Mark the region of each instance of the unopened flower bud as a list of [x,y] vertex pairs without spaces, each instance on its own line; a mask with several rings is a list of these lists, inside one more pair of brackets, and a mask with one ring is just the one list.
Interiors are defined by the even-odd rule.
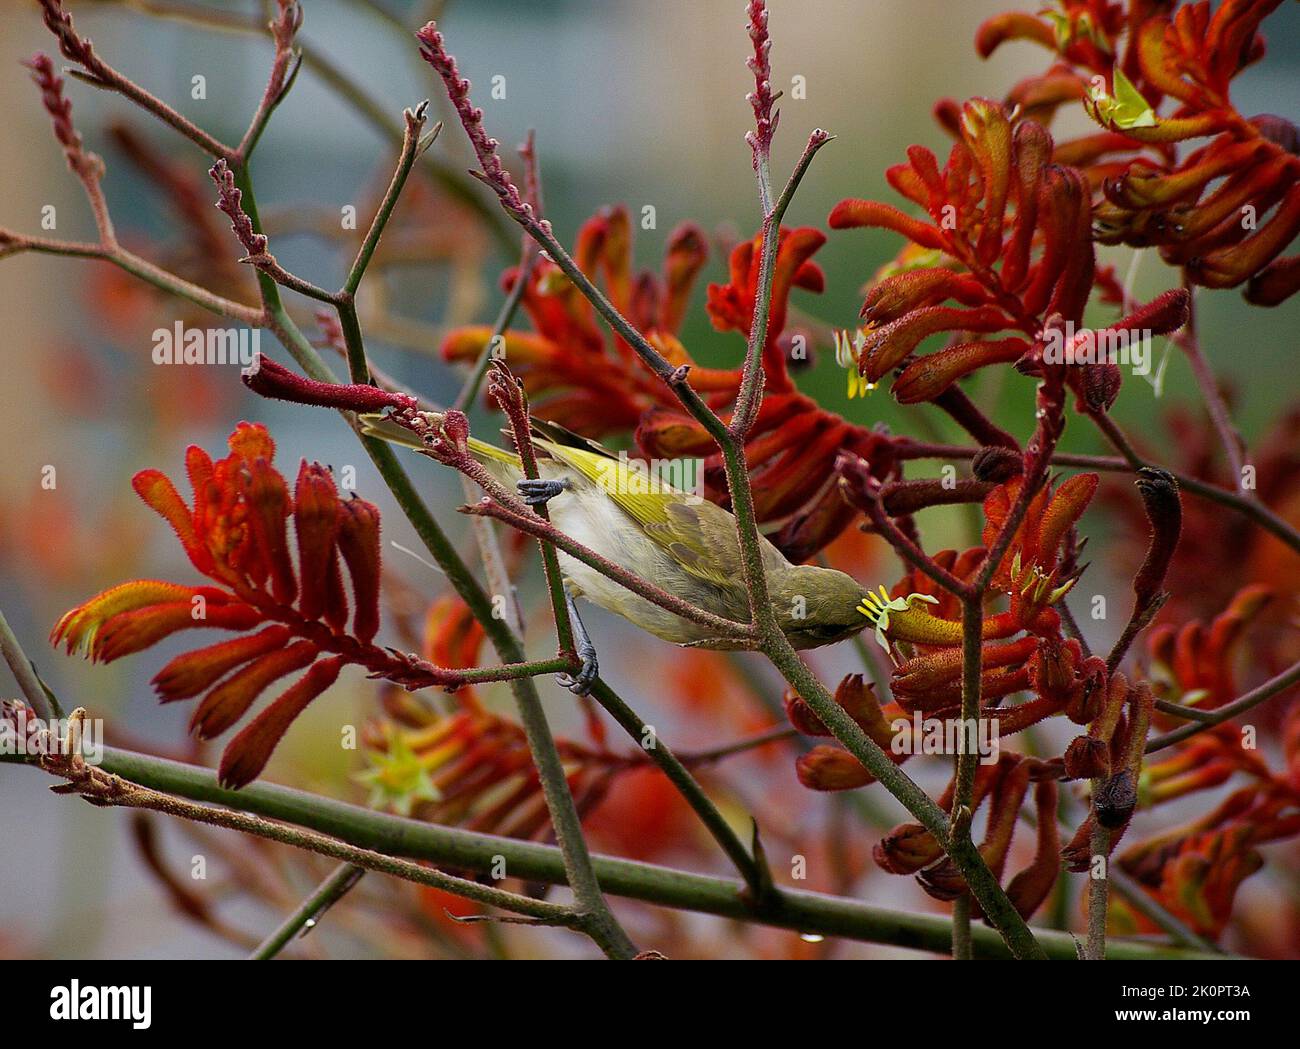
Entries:
[[982,448],[975,455],[972,461],[972,470],[977,480],[990,482],[1001,483],[1023,474],[1023,457],[1021,453],[1001,445],[989,445]]
[[1088,409],[1093,412],[1108,412],[1118,396],[1122,383],[1122,374],[1118,365],[1110,362],[1099,362],[1082,366],[1082,377],[1083,399]]
[[837,458],[835,464],[835,471],[839,479],[839,489],[846,501],[857,508],[865,510],[878,499],[881,486],[880,481],[872,474],[869,463],[863,457],[842,452]]
[[788,690],[782,698],[787,718],[795,729],[802,734],[807,736],[826,737],[832,734],[803,698]]
[[1177,545],[1181,531],[1182,514],[1178,483],[1167,471],[1153,467],[1139,468],[1137,484],[1152,531],[1150,546],[1145,559],[1133,581],[1133,586],[1139,608],[1145,608],[1160,590]]
[[1110,770],[1109,747],[1105,741],[1086,735],[1080,735],[1071,741],[1065,752],[1064,761],[1067,776],[1071,779],[1090,779],[1108,775]]
[[858,788],[873,782],[874,778],[852,755],[838,747],[827,745],[818,745],[799,758],[796,763],[796,771],[799,781],[808,788],[821,791],[840,791]]
[[380,412],[387,408],[414,409],[418,406],[416,399],[406,394],[388,392],[368,384],[341,384],[318,381],[299,375],[258,353],[253,362],[240,374],[244,385],[261,396],[302,404],[335,408],[364,413]]
[[910,875],[935,862],[943,856],[942,848],[932,834],[919,823],[905,823],[896,827],[883,837],[873,850],[873,858],[878,866],[889,873]]

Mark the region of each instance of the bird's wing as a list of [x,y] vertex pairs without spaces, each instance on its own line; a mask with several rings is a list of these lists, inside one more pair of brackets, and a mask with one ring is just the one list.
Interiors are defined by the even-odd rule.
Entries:
[[630,468],[628,463],[603,449],[599,452],[542,439],[537,442],[555,458],[602,488],[607,495],[688,573],[703,581],[720,586],[735,586],[739,564],[733,518],[725,510]]
[[531,429],[534,439],[540,438],[543,445],[556,445],[584,450],[598,457],[617,460],[618,455],[602,445],[557,423],[535,417],[530,417]]
[[[534,443],[538,449],[600,487],[642,530],[646,536],[661,546],[686,572],[705,582],[724,587],[735,586],[741,569],[733,516],[714,504],[631,469],[628,462],[607,449],[553,423],[533,419]],[[363,433],[422,450],[422,444],[408,431],[380,415],[362,415]],[[514,453],[470,437],[469,448],[477,458],[502,462],[519,470],[519,459]]]

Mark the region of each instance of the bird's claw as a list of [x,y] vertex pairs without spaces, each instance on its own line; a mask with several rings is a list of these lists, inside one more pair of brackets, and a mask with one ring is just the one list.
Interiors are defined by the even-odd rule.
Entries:
[[584,657],[580,654],[582,665],[576,676],[565,674],[558,675],[557,680],[559,684],[577,696],[584,696],[589,693],[599,672],[598,662],[593,650],[588,656]]
[[516,484],[516,488],[525,503],[531,506],[544,505],[551,499],[571,488],[571,482],[566,478],[544,479],[532,479],[527,478],[519,480]]
[[599,667],[596,651],[588,633],[578,613],[571,593],[566,585],[564,592],[565,602],[573,634],[575,653],[582,664],[576,675],[560,674],[557,679],[559,683],[577,696],[584,696],[589,693],[599,673]]

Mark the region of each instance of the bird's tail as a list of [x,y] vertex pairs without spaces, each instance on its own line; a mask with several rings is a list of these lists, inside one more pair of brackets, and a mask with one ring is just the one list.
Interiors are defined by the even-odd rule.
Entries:
[[[363,435],[375,437],[398,445],[422,451],[424,446],[411,431],[394,423],[385,414],[366,414],[359,416]],[[471,454],[486,464],[499,464],[516,472],[521,472],[520,460],[516,454],[470,436],[467,442]],[[441,426],[442,413],[427,411],[424,415],[434,427]]]

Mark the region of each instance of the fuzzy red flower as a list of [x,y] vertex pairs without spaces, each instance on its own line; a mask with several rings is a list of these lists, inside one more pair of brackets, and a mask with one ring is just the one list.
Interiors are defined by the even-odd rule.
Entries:
[[[153,683],[163,703],[203,696],[191,717],[191,727],[202,739],[217,737],[242,719],[262,693],[286,675],[304,673],[234,737],[223,754],[220,770],[222,784],[237,788],[257,777],[294,719],[336,679],[341,667],[351,663],[408,685],[457,684],[454,672],[444,673],[372,644],[379,626],[380,520],[377,508],[361,499],[340,499],[329,469],[303,460],[293,490],[273,465],[274,443],[263,425],[241,423],[229,437],[230,455],[214,462],[202,449],[191,445],[185,456],[194,501],[188,506],[164,473],[146,469],[134,477],[134,489],[174,530],[195,568],[217,586],[189,586],[143,579],[113,587],[65,614],[52,631],[51,641],[106,663],[144,649],[183,629],[216,628],[242,632],[242,636],[177,656],[158,672]],[[289,521],[293,522],[296,562],[290,551]]]
[[[1166,263],[1181,267],[1192,282],[1213,288],[1235,287],[1247,282],[1246,299],[1260,305],[1276,305],[1300,288],[1300,261],[1280,256],[1300,231],[1300,134],[1291,121],[1269,114],[1246,117],[1231,102],[1231,85],[1236,76],[1265,53],[1260,27],[1282,0],[1232,0],[1212,6],[1204,0],[1179,6],[1134,0],[1124,3],[1066,0],[1059,12],[1001,15],[982,25],[976,42],[983,56],[1010,39],[1030,39],[1055,51],[1060,59],[1047,73],[1019,83],[1007,100],[1046,124],[1062,103],[1081,101],[1103,131],[1058,145],[1053,159],[1080,167],[1101,194],[1093,215],[1098,242],[1158,247]],[[1209,140],[1183,151],[1182,143]]]
[[[1076,352],[1083,341],[1095,347],[1106,333],[1084,329],[1081,319],[1096,277],[1089,188],[1081,171],[1053,161],[1053,138],[1041,124],[997,103],[976,98],[950,113],[955,142],[945,164],[923,145],[909,148],[908,161],[886,171],[891,187],[928,215],[928,221],[874,200],[841,200],[828,217],[832,229],[880,227],[903,235],[912,245],[879,274],[860,311],[864,324],[851,340],[853,364],[872,383],[897,370],[892,392],[901,404],[937,400],[961,379],[986,366],[1011,363],[1034,376],[1054,367],[1087,407],[1107,409],[1119,391],[1119,370],[1112,364],[1098,364]],[[1186,293],[1175,290],[1114,325],[1115,330],[1166,333],[1186,320]],[[940,333],[949,336],[947,347],[918,357],[923,342]]]
[[[544,260],[532,271],[521,301],[534,330],[505,332],[502,350],[514,373],[523,379],[534,413],[594,438],[632,430],[643,456],[664,459],[695,457],[703,460],[705,496],[724,505],[727,498],[723,467],[713,439],[621,339],[606,332],[590,305],[552,262]],[[774,272],[768,340],[764,348],[765,395],[746,447],[758,519],[764,525],[779,524],[768,536],[792,560],[802,562],[834,540],[856,516],[833,482],[836,456],[846,449],[868,461],[877,477],[889,478],[897,466],[889,436],[851,424],[797,391],[788,371],[790,358],[807,359],[808,353],[796,349],[787,326],[789,296],[795,288],[820,292],[825,280],[811,257],[826,240],[818,229],[782,229]],[[682,226],[671,235],[661,274],[632,272],[631,223],[624,207],[604,210],[580,228],[574,260],[622,313],[639,328],[673,366],[689,366],[689,383],[724,417],[739,390],[740,370],[699,367],[677,336],[692,287],[708,256],[704,235],[696,226]],[[707,309],[716,329],[749,334],[758,277],[758,238],[738,245],[731,254],[728,283],[708,286]],[[492,331],[482,326],[455,329],[441,348],[447,360],[469,362],[481,355]],[[514,268],[504,275],[509,289],[520,275]]]
[[[514,373],[523,380],[533,413],[594,437],[632,429],[650,405],[676,403],[660,379],[643,366],[622,339],[608,334],[593,309],[553,262],[544,259],[530,271],[521,302],[534,331],[507,330],[502,350]],[[676,337],[697,275],[707,259],[708,247],[702,230],[685,224],[671,234],[661,274],[633,271],[631,222],[626,208],[612,206],[586,222],[579,231],[573,257],[583,271],[602,287],[609,300],[642,331],[674,365],[692,364],[691,381],[701,391],[733,390],[740,379],[737,372],[697,368]],[[484,350],[492,331],[488,326],[469,326],[452,331],[442,345],[442,355],[449,361],[474,362]],[[502,284],[510,291],[519,277],[518,268],[506,271]]]

